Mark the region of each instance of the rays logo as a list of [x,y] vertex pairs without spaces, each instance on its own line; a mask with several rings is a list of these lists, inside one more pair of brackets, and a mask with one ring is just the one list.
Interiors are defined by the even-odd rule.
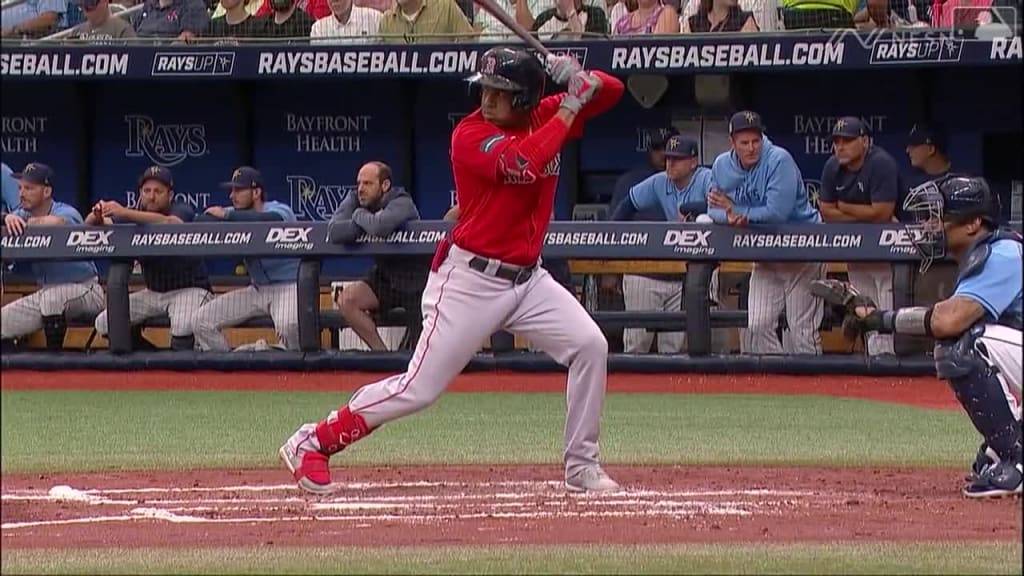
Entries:
[[805,179],[804,182],[809,202],[812,207],[819,208],[819,202],[821,187],[821,180]]
[[356,192],[355,185],[345,185],[318,183],[312,176],[304,175],[286,175],[291,207],[299,219],[318,220],[328,220],[335,213],[347,194]]
[[146,157],[154,164],[171,168],[189,158],[197,158],[209,154],[204,124],[158,124],[152,117],[144,115],[125,115],[125,121],[128,127],[128,143],[124,154],[128,158]]

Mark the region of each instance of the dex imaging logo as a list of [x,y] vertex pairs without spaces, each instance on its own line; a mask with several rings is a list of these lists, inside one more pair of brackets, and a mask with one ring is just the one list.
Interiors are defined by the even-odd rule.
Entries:
[[901,254],[912,255],[917,253],[914,243],[915,235],[920,241],[920,231],[911,232],[905,229],[899,230],[883,230],[880,235],[879,246],[885,248],[889,248],[891,254]]
[[114,247],[110,240],[113,230],[99,231],[76,231],[70,232],[66,245],[69,247],[74,247],[76,253],[88,253],[92,254],[113,253]]
[[235,54],[231,52],[173,52],[169,53],[159,52],[154,55],[151,75],[156,76],[228,76],[232,75]]
[[204,124],[168,123],[164,124],[158,123],[151,117],[146,115],[125,115],[125,122],[128,126],[127,143],[124,155],[128,158],[147,157],[151,163],[166,167],[172,167],[189,158],[199,158],[209,153],[205,128]]
[[674,252],[681,254],[696,255],[714,255],[715,249],[710,246],[709,240],[712,230],[692,229],[671,229],[666,232],[663,242],[663,246],[671,246]]
[[313,229],[312,227],[288,227],[284,228],[273,228],[269,230],[265,242],[272,245],[274,249],[296,251],[311,250],[313,247],[313,243],[310,239],[310,234]]

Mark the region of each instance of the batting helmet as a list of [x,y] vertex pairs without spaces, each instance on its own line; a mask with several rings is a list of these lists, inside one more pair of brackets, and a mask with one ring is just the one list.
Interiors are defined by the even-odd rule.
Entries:
[[478,61],[477,72],[467,79],[471,84],[514,93],[512,107],[519,109],[533,109],[538,103],[545,91],[546,73],[543,66],[536,56],[522,48],[502,47],[495,47],[484,52]]

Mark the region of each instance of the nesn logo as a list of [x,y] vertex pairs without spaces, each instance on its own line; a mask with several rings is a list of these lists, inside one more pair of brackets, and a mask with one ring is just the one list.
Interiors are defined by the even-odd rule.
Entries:
[[586,62],[588,49],[585,47],[553,47],[549,46],[548,48],[550,53],[560,56],[572,56],[581,66],[586,67]]
[[153,62],[152,71],[152,76],[199,75],[215,76],[228,75],[232,74],[235,54],[231,52],[186,52],[182,53],[155,53]]

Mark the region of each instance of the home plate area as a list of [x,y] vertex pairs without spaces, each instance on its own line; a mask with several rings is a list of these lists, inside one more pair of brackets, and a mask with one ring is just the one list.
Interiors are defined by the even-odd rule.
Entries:
[[[796,483],[778,468],[758,478],[746,471],[717,468],[637,468],[611,471],[624,484],[625,491],[606,494],[567,494],[555,468],[455,468],[339,469],[335,493],[318,497],[304,494],[282,474],[269,471],[140,473],[133,480],[128,473],[71,477],[4,478],[2,497],[2,544],[21,547],[60,546],[240,545],[258,543],[387,545],[449,543],[671,542],[692,540],[813,539],[883,536],[897,524],[904,530],[918,516],[932,516],[932,531],[943,529],[941,516],[949,513],[925,498],[827,477]],[[1020,524],[1007,516],[1007,529],[1020,533]],[[979,513],[992,506],[971,502]]]

